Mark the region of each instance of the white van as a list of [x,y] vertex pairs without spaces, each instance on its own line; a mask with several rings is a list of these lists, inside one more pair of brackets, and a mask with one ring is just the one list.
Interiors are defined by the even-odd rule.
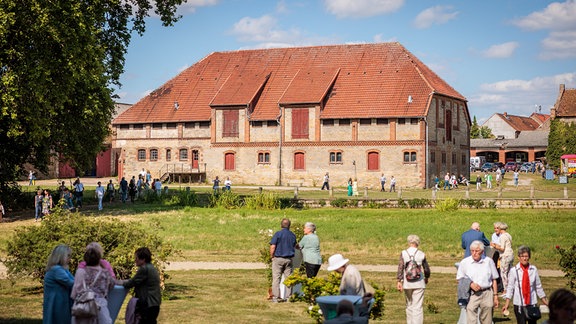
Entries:
[[483,156],[478,156],[474,157],[471,157],[470,160],[470,171],[473,172],[479,170],[484,163],[486,163],[486,158]]

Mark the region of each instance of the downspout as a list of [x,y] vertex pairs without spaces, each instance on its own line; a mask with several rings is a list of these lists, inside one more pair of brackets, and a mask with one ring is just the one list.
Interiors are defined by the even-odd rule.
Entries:
[[428,169],[429,165],[428,161],[429,153],[428,151],[429,149],[428,145],[429,139],[428,140],[429,135],[427,117],[428,116],[424,116],[425,130],[425,164],[424,168],[425,182],[425,186],[424,190],[428,188],[430,184],[429,183],[430,180],[428,176]]
[[276,118],[276,120],[279,126],[279,144],[278,142],[279,148],[279,152],[278,171],[278,186],[282,186],[282,142],[283,132],[281,120],[282,116],[282,109],[280,104],[278,104],[279,110],[279,114]]

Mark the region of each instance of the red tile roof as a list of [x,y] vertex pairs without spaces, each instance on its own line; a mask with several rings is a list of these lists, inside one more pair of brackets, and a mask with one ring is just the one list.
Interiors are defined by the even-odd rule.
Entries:
[[506,113],[502,114],[498,113],[495,115],[497,115],[509,124],[513,128],[518,131],[532,131],[538,129],[542,124],[546,120],[550,117],[549,115],[533,113],[530,117],[511,115]]
[[556,116],[561,117],[576,117],[576,89],[565,89],[561,96],[556,104]]
[[[279,105],[302,104],[315,104],[324,105],[319,118],[378,118],[424,116],[427,112],[429,97],[432,92],[466,101],[464,97],[449,85],[400,44],[390,43],[325,46],[233,51],[212,53],[164,84],[114,120],[114,124],[131,123],[198,121],[211,119],[211,107],[222,106],[252,107],[251,120],[272,120],[278,116]],[[178,109],[174,108],[177,101]]]

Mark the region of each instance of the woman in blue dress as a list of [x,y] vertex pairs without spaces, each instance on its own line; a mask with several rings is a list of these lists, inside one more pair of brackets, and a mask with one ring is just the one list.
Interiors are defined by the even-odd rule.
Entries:
[[70,295],[74,282],[74,277],[69,270],[69,266],[71,250],[67,245],[61,244],[54,248],[48,259],[44,283],[43,314],[43,324],[67,324],[71,323],[71,309],[73,302]]

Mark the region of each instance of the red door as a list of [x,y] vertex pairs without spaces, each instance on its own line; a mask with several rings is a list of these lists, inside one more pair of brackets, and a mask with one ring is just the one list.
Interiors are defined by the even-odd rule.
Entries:
[[199,154],[198,150],[193,150],[192,153],[192,168],[194,169],[198,169],[199,167]]
[[226,153],[225,156],[225,170],[234,170],[235,168],[235,157],[234,153]]
[[368,155],[368,170],[372,171],[377,170],[379,170],[379,153],[377,152],[369,152]]
[[294,170],[304,170],[305,168],[305,154],[301,152],[298,152],[294,154]]

